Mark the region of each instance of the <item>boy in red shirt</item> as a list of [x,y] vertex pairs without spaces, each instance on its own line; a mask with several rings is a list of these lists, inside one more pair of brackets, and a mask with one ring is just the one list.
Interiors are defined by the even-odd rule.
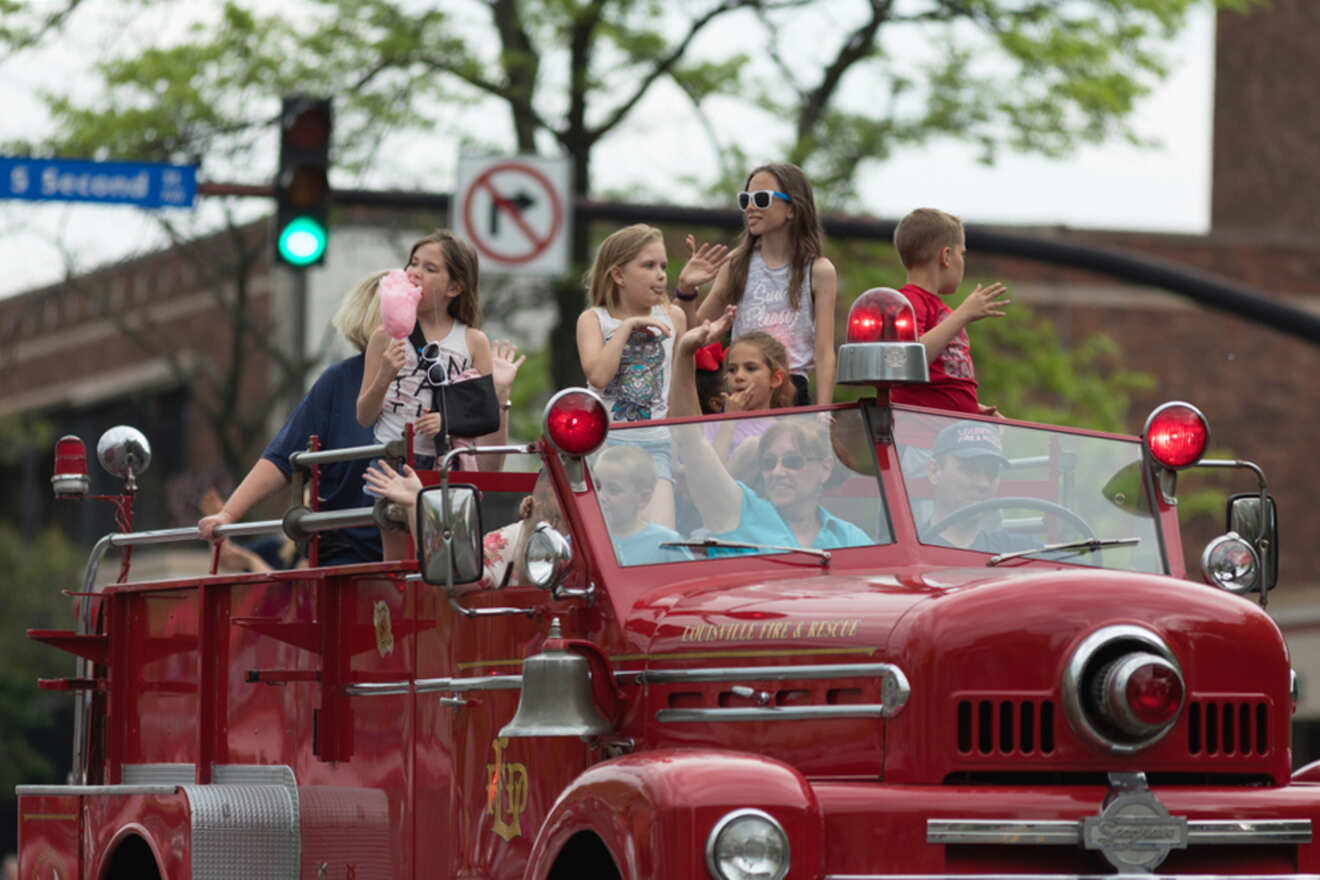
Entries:
[[979,402],[966,325],[983,318],[1005,316],[1002,308],[1012,301],[1000,298],[1007,290],[999,281],[984,288],[979,286],[954,310],[938,298],[953,294],[964,277],[966,247],[963,226],[957,217],[936,209],[922,208],[912,211],[899,222],[894,235],[894,245],[907,272],[907,282],[900,290],[913,305],[919,340],[926,348],[930,383],[895,387],[890,394],[894,402],[986,415],[998,415],[996,408]]

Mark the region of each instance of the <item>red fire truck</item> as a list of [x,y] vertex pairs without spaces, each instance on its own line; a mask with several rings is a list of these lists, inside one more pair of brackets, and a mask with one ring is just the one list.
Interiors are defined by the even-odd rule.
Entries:
[[[74,766],[69,785],[19,787],[22,878],[717,878],[1178,874],[1295,875],[1320,872],[1312,824],[1320,818],[1320,769],[1291,770],[1289,722],[1297,696],[1286,643],[1262,607],[1277,575],[1277,523],[1263,474],[1250,462],[1202,460],[1209,429],[1195,407],[1175,402],[1156,409],[1139,438],[890,405],[887,388],[927,375],[905,300],[882,288],[858,299],[839,358],[839,381],[877,389],[859,403],[611,426],[602,402],[587,390],[564,390],[547,405],[541,441],[477,453],[535,452],[543,475],[454,471],[448,455],[426,476],[411,519],[416,560],[150,581],[100,582],[98,566],[108,551],[197,538],[196,529],[110,533],[92,551],[72,631],[30,634],[79,658],[74,676],[41,682],[77,700]],[[1176,512],[1176,474],[1193,465],[1245,469],[1256,488],[1229,500],[1226,531],[1201,556],[1205,584],[1186,580]],[[324,512],[296,506],[279,522],[229,525],[231,537],[280,529],[313,547],[325,531],[373,522],[396,526],[397,505]],[[142,436],[120,428],[98,444],[101,461],[131,484],[149,455]],[[54,482],[61,495],[87,492],[78,444],[61,441]],[[334,455],[386,453],[384,449],[298,452],[293,466],[309,480]],[[673,510],[650,519],[660,480],[673,483]],[[537,515],[518,521],[514,512],[530,492]]]

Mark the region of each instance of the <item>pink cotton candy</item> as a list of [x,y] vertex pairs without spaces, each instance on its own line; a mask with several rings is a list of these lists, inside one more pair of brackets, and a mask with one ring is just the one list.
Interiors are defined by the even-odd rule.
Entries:
[[410,281],[403,270],[396,269],[389,272],[379,283],[379,293],[382,323],[387,332],[392,338],[401,339],[408,337],[416,321],[417,308],[422,294],[421,289]]

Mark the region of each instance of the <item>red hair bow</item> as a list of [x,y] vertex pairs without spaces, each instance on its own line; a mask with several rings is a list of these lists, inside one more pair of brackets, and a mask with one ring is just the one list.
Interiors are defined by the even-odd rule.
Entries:
[[695,363],[698,370],[711,372],[718,371],[723,361],[725,352],[720,343],[716,341],[695,351]]

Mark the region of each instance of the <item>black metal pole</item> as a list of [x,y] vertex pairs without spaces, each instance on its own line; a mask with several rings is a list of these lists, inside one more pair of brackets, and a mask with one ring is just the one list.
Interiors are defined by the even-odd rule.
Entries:
[[[1312,343],[1320,343],[1320,315],[1286,303],[1271,294],[1183,264],[1113,248],[1050,239],[994,228],[967,226],[967,245],[974,251],[1028,259],[1042,263],[1086,270],[1135,284],[1156,287],[1186,297],[1206,307],[1228,313]],[[651,205],[576,199],[573,210],[584,219],[683,225],[737,230],[742,226],[741,213],[731,209],[696,208],[673,205]],[[426,208],[447,215],[451,198],[449,194],[360,190],[335,190],[334,201],[341,205]],[[826,233],[832,237],[880,241],[891,241],[896,221],[832,215],[821,218]],[[273,186],[203,183],[197,188],[200,195],[274,197]]]

